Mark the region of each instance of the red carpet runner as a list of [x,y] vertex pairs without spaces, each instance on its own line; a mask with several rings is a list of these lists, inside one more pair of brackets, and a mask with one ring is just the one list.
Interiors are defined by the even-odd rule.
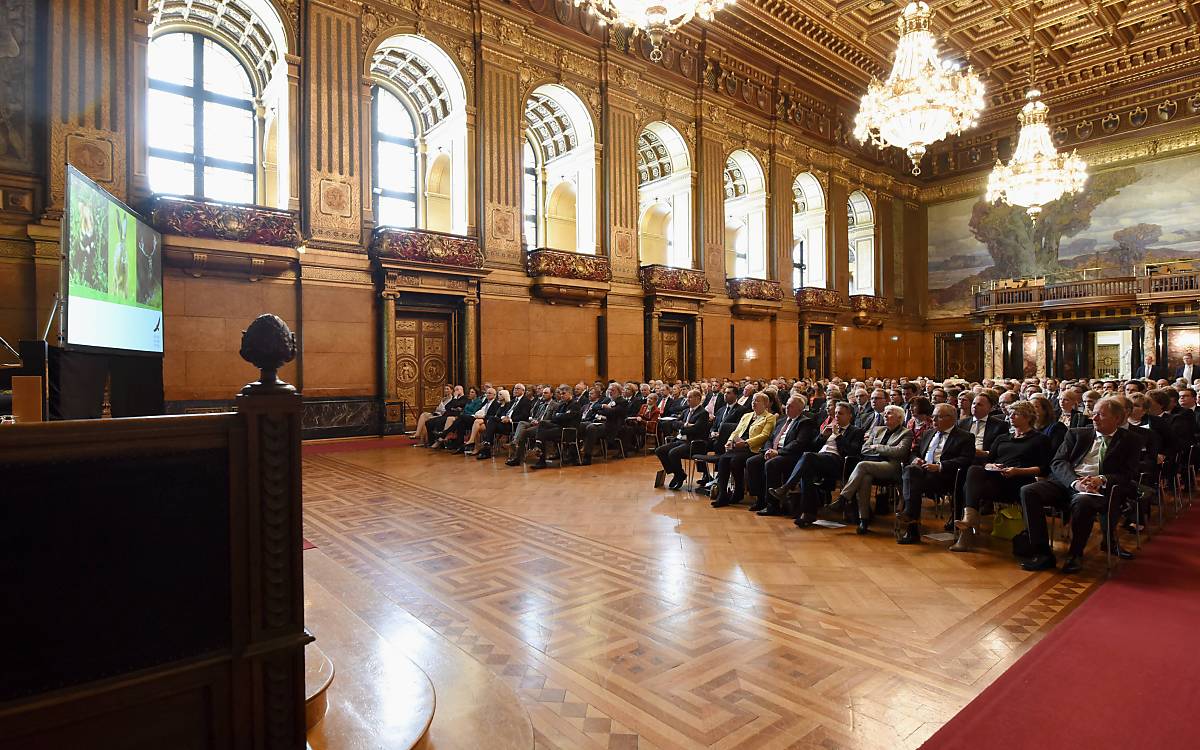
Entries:
[[393,436],[384,438],[375,437],[341,440],[319,443],[307,443],[302,446],[303,455],[316,455],[333,453],[350,452],[373,449],[388,448],[409,447],[413,445],[415,441],[405,436]]
[[1196,637],[1200,629],[1200,509],[1194,509],[1172,523],[1143,548],[1138,560],[1126,564],[1051,632],[923,745],[923,749],[968,748],[972,750],[1038,748],[1194,749],[1200,746],[1200,648]]

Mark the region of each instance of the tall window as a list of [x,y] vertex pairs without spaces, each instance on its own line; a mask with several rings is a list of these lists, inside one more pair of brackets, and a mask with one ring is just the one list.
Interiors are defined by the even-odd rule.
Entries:
[[538,172],[537,155],[532,144],[529,140],[525,140],[523,150],[523,187],[522,198],[523,220],[523,239],[529,249],[539,248],[538,217]]
[[375,87],[374,134],[375,216],[378,225],[412,229],[416,226],[417,182],[416,134],[413,116],[398,98],[384,87]]
[[724,207],[726,227],[726,271],[736,277],[767,278],[767,252],[765,175],[756,157],[744,150],[736,150],[727,157],[724,173]]
[[750,276],[750,268],[748,246],[749,222],[744,220],[741,225],[736,228],[734,236],[734,255],[735,259],[734,268],[734,277],[744,278]]
[[850,194],[847,207],[848,213],[848,234],[849,294],[870,295],[876,294],[875,265],[874,222],[873,208],[867,195],[859,190]]
[[801,289],[804,285],[804,273],[806,266],[804,262],[805,254],[805,239],[798,240],[793,248],[792,261],[792,283],[793,289]]
[[149,46],[149,84],[148,107],[149,179],[152,192],[204,198],[237,203],[255,203],[256,121],[254,94],[248,72],[237,58],[217,42],[194,33],[168,33],[154,39]]

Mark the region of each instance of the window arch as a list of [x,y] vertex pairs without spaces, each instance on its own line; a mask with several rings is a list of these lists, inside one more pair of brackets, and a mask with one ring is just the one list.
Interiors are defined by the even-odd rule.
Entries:
[[739,149],[731,153],[727,159],[724,169],[726,274],[734,277],[767,278],[767,267],[766,196],[764,172],[757,158],[747,151]]
[[523,171],[525,182],[523,193],[523,212],[526,224],[525,241],[531,248],[539,246],[582,253],[596,253],[595,139],[591,117],[583,102],[571,91],[562,85],[548,84],[535,88],[525,103],[525,146],[523,150]]
[[849,289],[851,295],[876,295],[875,270],[874,212],[868,196],[860,190],[850,194],[847,205],[848,215]]
[[146,144],[146,171],[151,191],[240,203],[256,203],[287,207],[289,200],[289,160],[287,40],[282,22],[269,0],[148,0],[152,18],[147,59]]
[[371,55],[370,76],[375,83],[372,180],[376,224],[462,234],[467,233],[468,207],[467,141],[465,85],[456,65],[440,47],[422,36],[404,34],[387,38]]
[[818,180],[812,173],[802,173],[795,178],[792,188],[793,196],[792,211],[793,225],[792,272],[793,288],[810,287],[824,288],[827,284],[826,259],[827,255],[825,227],[826,219],[825,195]]
[[675,128],[664,122],[652,122],[639,133],[637,141],[637,155],[639,214],[639,257],[642,264],[657,264],[686,268],[694,267],[691,236],[692,222],[692,175],[686,142]]

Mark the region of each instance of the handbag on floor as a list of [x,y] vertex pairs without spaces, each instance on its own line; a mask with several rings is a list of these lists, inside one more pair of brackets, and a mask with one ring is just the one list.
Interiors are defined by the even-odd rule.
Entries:
[[1018,506],[1003,506],[995,515],[992,530],[992,536],[1001,539],[1012,540],[1025,529],[1022,513]]

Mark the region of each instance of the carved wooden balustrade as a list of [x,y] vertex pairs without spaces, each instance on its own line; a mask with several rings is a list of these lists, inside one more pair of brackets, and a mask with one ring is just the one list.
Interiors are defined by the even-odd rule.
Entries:
[[35,423],[0,427],[0,474],[4,479],[0,569],[9,606],[0,622],[0,636],[7,644],[0,690],[0,747],[43,748],[189,747],[265,749],[305,747],[303,646],[312,640],[304,629],[301,517],[301,394],[275,378],[277,369],[295,355],[295,337],[276,316],[261,316],[243,336],[242,355],[260,369],[260,380],[241,389],[235,413]]
[[552,303],[563,301],[581,304],[606,298],[612,277],[610,260],[605,256],[591,255],[544,248],[528,251],[526,266],[526,272],[533,280],[532,293]]
[[453,269],[481,269],[484,264],[484,255],[476,238],[424,230],[412,230],[389,227],[382,227],[374,231],[370,249],[372,257],[380,261],[418,264]]
[[803,311],[818,311],[835,312],[847,310],[849,306],[848,298],[839,291],[825,288],[802,287],[796,290],[794,294],[798,307]]
[[1136,276],[1123,276],[980,290],[974,293],[974,313],[1013,312],[1059,307],[1126,303],[1151,304],[1157,302],[1181,301],[1194,299],[1200,289],[1200,271],[1185,270],[1170,273]]
[[654,264],[640,267],[639,275],[643,290],[649,294],[695,296],[710,296],[710,285],[703,271]]

